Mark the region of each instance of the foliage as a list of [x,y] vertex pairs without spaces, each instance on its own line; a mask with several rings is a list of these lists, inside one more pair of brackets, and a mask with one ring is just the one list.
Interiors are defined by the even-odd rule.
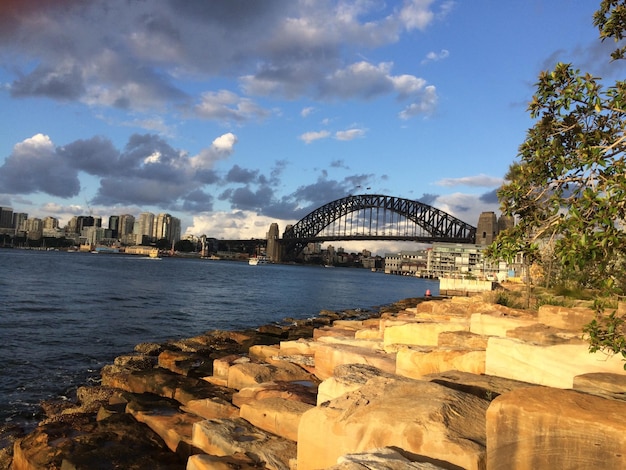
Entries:
[[[606,298],[613,294],[626,292],[626,135],[626,81],[616,81],[612,86],[604,87],[600,78],[579,71],[570,64],[558,63],[552,71],[541,72],[528,110],[535,122],[518,151],[519,162],[512,164],[498,195],[503,213],[517,218],[516,228],[499,236],[487,252],[491,257],[509,259],[517,249],[527,260],[537,261],[538,244],[547,243],[553,247],[552,260],[556,262],[560,276],[559,282],[572,281],[579,287],[592,288]],[[622,354],[626,359],[626,343],[623,318],[614,312],[604,318],[600,315],[604,307],[597,304],[598,318],[585,327],[585,333],[590,342],[590,352],[602,351]],[[593,18],[594,25],[599,29],[601,40],[614,39],[617,48],[611,54],[611,60],[625,59],[626,47],[621,46],[626,30],[626,0],[603,0]]]
[[[618,81],[614,86],[604,89],[598,78],[580,72],[568,64],[558,63],[553,71],[545,71],[540,74],[529,110],[536,123],[528,132],[525,141],[519,148],[519,162],[512,165],[507,176],[507,181],[497,192],[504,214],[515,216],[518,222],[515,229],[498,238],[491,249],[491,254],[507,259],[516,248],[526,256],[536,257],[537,245],[541,240],[553,240],[555,256],[566,273],[591,287],[624,290],[624,256],[626,252],[626,234],[623,229],[626,218],[626,137],[624,133],[624,121],[626,117],[626,82]],[[605,1],[602,8],[614,8],[622,14],[625,0],[618,2]],[[613,36],[618,37],[609,19],[602,23]]]
[[[614,311],[606,316],[599,316],[584,327],[583,331],[590,344],[589,351],[592,353],[599,351],[610,354],[621,354],[626,361],[626,340],[624,328],[625,324],[625,319]],[[626,362],[623,367],[626,371]]]

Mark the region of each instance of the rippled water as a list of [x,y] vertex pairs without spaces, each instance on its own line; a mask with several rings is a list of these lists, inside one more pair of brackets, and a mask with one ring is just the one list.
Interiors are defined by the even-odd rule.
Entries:
[[278,265],[249,266],[245,263],[172,258],[157,260],[132,256],[81,253],[43,252],[0,249],[0,423],[26,425],[37,422],[40,400],[71,395],[76,387],[98,377],[99,369],[119,355],[129,352],[140,342],[161,342],[169,339],[193,336],[212,329],[237,329],[281,321],[287,317],[304,318],[316,315],[321,309],[338,310],[379,306],[409,297],[423,296],[427,288],[436,296],[439,282],[407,277],[386,275],[365,270]]

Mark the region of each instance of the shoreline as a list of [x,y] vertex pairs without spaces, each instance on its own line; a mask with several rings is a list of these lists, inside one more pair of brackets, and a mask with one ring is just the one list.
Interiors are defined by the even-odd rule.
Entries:
[[321,312],[317,317],[294,321],[287,327],[271,324],[248,330],[207,332],[198,336],[161,343],[140,343],[131,354],[120,356],[101,370],[102,385],[78,389],[79,406],[56,409],[37,429],[0,453],[0,468],[7,468],[12,457],[12,470],[65,469],[84,470],[107,464],[110,468],[203,470],[207,469],[332,470],[362,470],[364,462],[413,468],[478,470],[542,468],[625,468],[626,424],[618,418],[626,413],[626,375],[621,358],[590,355],[587,344],[581,337],[581,329],[596,313],[590,306],[567,307],[543,305],[536,311],[521,310],[488,302],[486,297],[418,298],[406,299],[368,311]]
[[[102,379],[102,371],[107,367],[126,361],[131,361],[134,356],[146,354],[150,357],[154,357],[155,361],[148,361],[151,366],[156,366],[156,354],[173,349],[184,349],[184,343],[199,336],[164,340],[160,343],[140,343],[134,346],[134,350],[116,357],[112,364],[106,364],[97,375],[99,380],[94,384],[83,384],[76,387],[73,391],[72,397],[66,400],[59,397],[43,400],[39,404],[40,409],[37,416],[41,418],[38,422],[26,428],[8,423],[0,429],[0,470],[4,469],[11,454],[15,441],[26,437],[33,433],[42,426],[57,421],[62,421],[73,414],[83,414],[92,415],[95,420],[97,411],[92,408],[101,406],[98,399],[85,408],[80,402],[82,390],[83,400],[91,401],[88,390],[91,389],[95,395],[99,395]],[[326,326],[337,320],[358,320],[375,318],[386,312],[399,311],[407,304],[414,305],[421,298],[407,298],[386,305],[371,307],[379,310],[372,310],[360,308],[348,309],[339,312],[326,310],[322,310],[316,315],[305,318],[298,318],[287,317],[278,322],[242,330],[211,330],[200,336],[209,335],[245,335],[255,331],[262,335],[276,336],[277,340],[284,339],[312,338],[314,329],[322,326]]]

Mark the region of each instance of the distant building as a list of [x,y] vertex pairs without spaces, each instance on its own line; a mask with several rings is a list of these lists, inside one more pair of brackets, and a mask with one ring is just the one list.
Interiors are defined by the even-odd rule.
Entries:
[[266,255],[270,261],[277,262],[281,261],[281,247],[279,239],[279,227],[277,223],[272,223],[267,233],[267,240]]
[[480,245],[489,245],[494,241],[498,233],[498,221],[495,212],[482,212],[479,217],[476,234],[476,243]]
[[13,209],[10,207],[0,207],[0,229],[10,229],[14,228],[13,221]]
[[428,250],[419,250],[415,251],[403,251],[396,253],[385,253],[384,273],[389,274],[409,275],[418,276],[425,276],[428,263]]

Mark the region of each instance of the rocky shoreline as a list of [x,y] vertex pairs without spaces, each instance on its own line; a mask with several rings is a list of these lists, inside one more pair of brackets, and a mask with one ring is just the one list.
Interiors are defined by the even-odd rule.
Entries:
[[626,468],[626,425],[621,417],[626,413],[626,376],[619,358],[590,355],[579,331],[594,314],[586,307],[569,308],[545,306],[531,313],[484,302],[480,297],[442,299],[409,298],[376,311],[322,312],[312,320],[292,320],[243,331],[212,331],[196,337],[157,344],[138,344],[133,353],[122,356],[103,368],[101,385],[78,388],[77,403],[43,403],[47,416],[36,429],[0,451],[0,469],[261,469],[293,470],[444,469]]

